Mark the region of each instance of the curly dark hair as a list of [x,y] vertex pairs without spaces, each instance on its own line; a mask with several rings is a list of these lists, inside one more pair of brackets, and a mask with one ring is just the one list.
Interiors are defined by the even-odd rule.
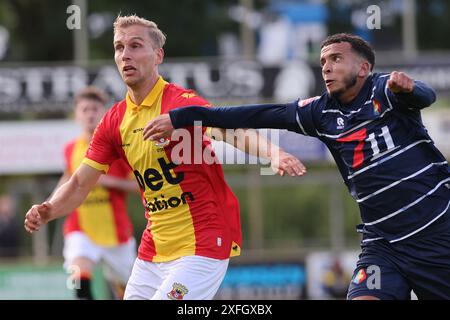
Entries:
[[370,63],[371,67],[371,72],[375,64],[375,53],[371,45],[366,41],[360,37],[352,34],[344,33],[338,33],[340,34],[335,34],[328,37],[323,41],[321,45],[321,49],[329,45],[336,43],[348,42],[351,46],[352,50],[362,57],[366,59]]

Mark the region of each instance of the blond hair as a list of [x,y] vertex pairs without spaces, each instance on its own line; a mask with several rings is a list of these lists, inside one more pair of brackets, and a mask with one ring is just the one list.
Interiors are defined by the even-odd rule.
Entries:
[[163,48],[166,40],[166,37],[162,31],[158,27],[156,23],[140,17],[134,14],[135,15],[122,16],[119,14],[116,19],[113,25],[114,27],[114,34],[121,28],[125,28],[132,25],[139,25],[147,27],[149,30],[149,36],[153,41],[157,48]]

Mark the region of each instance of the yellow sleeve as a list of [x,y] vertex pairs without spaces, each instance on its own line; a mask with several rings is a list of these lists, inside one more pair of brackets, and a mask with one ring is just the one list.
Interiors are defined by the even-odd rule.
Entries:
[[97,162],[86,157],[85,157],[82,162],[83,163],[91,167],[100,171],[102,171],[105,173],[107,173],[109,169],[109,165],[105,164],[101,164]]

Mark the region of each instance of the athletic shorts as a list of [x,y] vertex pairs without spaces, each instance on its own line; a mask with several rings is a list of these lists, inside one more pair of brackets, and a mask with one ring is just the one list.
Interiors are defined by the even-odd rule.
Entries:
[[128,242],[115,246],[100,246],[91,241],[85,233],[77,231],[68,233],[64,238],[64,247],[63,252],[64,260],[64,268],[69,272],[74,272],[71,268],[72,263],[75,258],[82,257],[88,258],[96,264],[100,262],[100,261],[106,264],[117,278],[124,283],[127,282],[131,273],[136,256],[136,242],[134,238],[130,238]]
[[373,296],[385,300],[409,300],[411,296],[411,290],[413,290],[418,299],[443,299],[450,300],[450,211],[425,229],[414,236],[395,243],[390,243],[384,240],[378,240],[364,244],[350,285],[347,298],[351,299],[361,296]]
[[186,256],[172,261],[157,263],[145,261],[137,258],[133,268],[132,274],[127,284],[124,300],[212,300],[223,280],[227,270],[229,259],[221,260],[199,256]]

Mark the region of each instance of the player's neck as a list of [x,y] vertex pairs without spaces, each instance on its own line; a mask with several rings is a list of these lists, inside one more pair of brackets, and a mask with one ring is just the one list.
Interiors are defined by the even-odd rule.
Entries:
[[338,99],[341,104],[346,105],[353,101],[358,95],[359,94],[367,79],[367,77],[362,79],[358,78],[356,83],[350,88],[349,88],[344,92],[340,95]]
[[128,88],[128,93],[131,99],[136,105],[140,105],[152,90],[157,82],[159,78],[159,74],[154,74],[153,76],[146,80],[131,87],[130,85]]

